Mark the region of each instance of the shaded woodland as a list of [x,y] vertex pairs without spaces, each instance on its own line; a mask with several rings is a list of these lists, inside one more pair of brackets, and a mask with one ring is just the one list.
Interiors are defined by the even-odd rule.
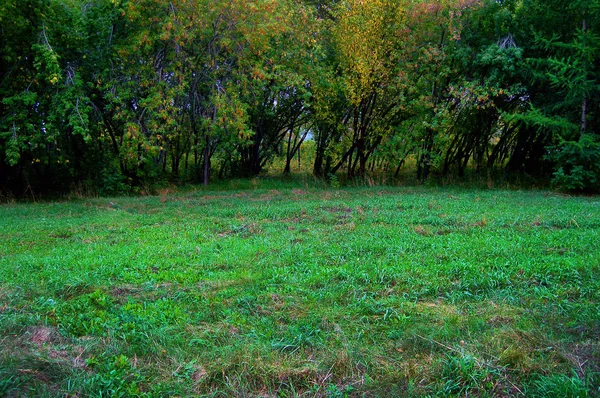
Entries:
[[561,0],[302,0],[4,0],[0,6],[0,190],[19,195],[32,191],[67,191],[82,185],[112,194],[159,181],[208,184],[218,179],[261,175],[276,156],[285,159],[281,173],[291,173],[291,161],[308,139],[314,152],[313,174],[326,178],[343,172],[348,178],[360,178],[377,171],[397,176],[409,161],[421,183],[434,175],[462,175],[467,170],[485,175],[521,173],[551,181],[563,190],[596,191],[600,185],[599,73],[600,61],[600,1],[594,0],[565,1]]

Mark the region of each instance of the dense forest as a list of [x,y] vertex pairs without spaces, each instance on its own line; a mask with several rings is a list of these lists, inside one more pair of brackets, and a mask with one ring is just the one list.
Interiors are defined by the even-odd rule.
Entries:
[[376,170],[396,175],[409,164],[420,182],[437,175],[520,173],[551,181],[563,190],[597,190],[600,183],[600,0],[142,0],[2,0],[0,8],[0,190],[21,196],[28,191],[69,190],[80,184],[112,194],[159,181],[208,184],[218,179],[261,175],[276,156],[285,159],[280,172],[286,174],[303,144],[310,142],[314,155],[313,174],[325,178],[341,173],[350,178],[361,178]]

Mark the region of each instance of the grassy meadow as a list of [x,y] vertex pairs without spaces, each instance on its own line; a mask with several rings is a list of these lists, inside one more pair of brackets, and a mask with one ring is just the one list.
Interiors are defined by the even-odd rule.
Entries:
[[164,397],[168,396],[255,397],[502,396],[553,397],[600,397],[600,197],[570,197],[549,192],[418,187],[353,187],[337,189],[311,186],[254,183],[244,189],[194,190],[142,197],[86,198],[61,202],[0,204],[0,397]]

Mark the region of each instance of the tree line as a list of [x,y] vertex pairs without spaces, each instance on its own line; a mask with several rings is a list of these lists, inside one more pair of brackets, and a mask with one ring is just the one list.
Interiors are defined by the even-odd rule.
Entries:
[[71,189],[75,184],[87,184],[111,193],[160,180],[209,184],[214,179],[260,175],[276,155],[286,159],[282,174],[291,172],[291,161],[306,140],[314,141],[314,174],[323,178],[343,172],[350,178],[364,176],[374,169],[397,175],[410,159],[418,179],[424,182],[433,173],[462,175],[468,168],[485,175],[498,170],[552,179],[559,187],[575,190],[595,190],[600,184],[599,98],[600,0],[255,0],[4,0],[0,6],[0,189],[20,194],[28,189],[43,190]]

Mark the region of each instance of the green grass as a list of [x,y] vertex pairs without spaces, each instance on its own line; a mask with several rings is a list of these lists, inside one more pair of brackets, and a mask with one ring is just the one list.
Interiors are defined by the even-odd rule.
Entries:
[[285,185],[272,189],[250,182],[246,190],[199,190],[144,197],[97,198],[37,204],[8,204],[0,206],[0,396],[145,396],[264,396],[484,396],[571,397],[600,396],[600,197],[565,197],[548,192],[386,187],[331,189]]

